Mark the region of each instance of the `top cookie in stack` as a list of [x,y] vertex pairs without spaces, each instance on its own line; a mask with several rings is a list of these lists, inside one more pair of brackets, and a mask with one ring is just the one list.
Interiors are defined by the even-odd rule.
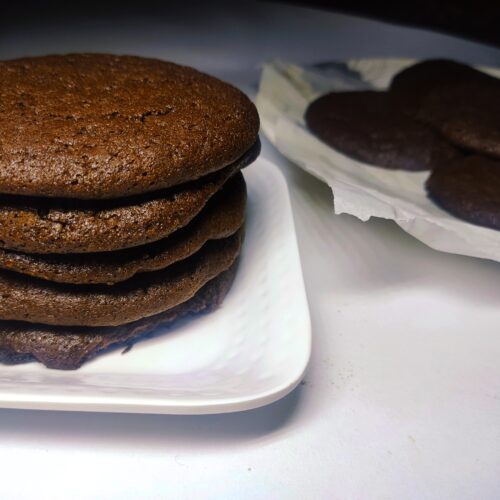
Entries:
[[234,87],[188,67],[156,60],[125,56],[80,54],[23,59],[0,62],[0,269],[0,351],[4,361],[17,362],[35,358],[54,368],[75,368],[108,345],[129,342],[158,323],[215,306],[228,290],[242,240],[246,191],[240,169],[252,162],[259,152],[257,111],[248,98]]

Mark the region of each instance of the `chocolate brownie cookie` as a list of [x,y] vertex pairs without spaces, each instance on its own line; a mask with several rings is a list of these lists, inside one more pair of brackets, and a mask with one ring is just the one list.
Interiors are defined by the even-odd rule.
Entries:
[[500,85],[484,83],[476,83],[456,84],[438,88],[429,93],[423,100],[418,115],[419,119],[428,123],[442,134],[448,140],[459,147],[494,157],[500,158]]
[[437,205],[454,216],[477,225],[500,230],[500,162],[480,156],[470,156],[450,163],[445,167],[433,171],[426,184],[428,195]]
[[310,130],[323,141],[337,150],[360,161],[376,166],[393,169],[401,169],[414,171],[431,169],[460,156],[460,152],[446,142],[430,128],[401,113],[388,92],[360,91],[356,92],[337,92],[324,95],[309,105],[304,118]]
[[241,172],[232,177],[188,226],[155,243],[120,251],[91,254],[30,254],[0,249],[0,268],[14,271],[55,282],[79,284],[98,284],[103,283],[112,284],[126,280],[138,273],[160,270],[197,252],[208,240],[226,238],[234,233],[243,225],[246,201],[246,187]]
[[0,192],[18,195],[88,199],[123,197],[163,189],[201,177],[234,163],[256,142],[259,124],[256,108],[244,94],[229,84],[190,68],[163,61],[138,57],[95,54],[77,54],[28,58],[0,62]]
[[131,322],[160,313],[188,300],[207,282],[230,267],[239,254],[243,237],[243,229],[228,238],[207,243],[201,250],[191,257],[160,271],[138,275],[124,282],[111,287],[106,285],[67,285],[45,281],[6,271],[0,271],[0,320],[14,320],[51,325],[84,326],[115,326]]
[[112,251],[146,244],[162,239],[189,223],[202,209],[208,201],[232,175],[255,159],[259,151],[258,143],[242,159],[230,166],[195,181],[162,191],[123,199],[93,201],[41,198],[29,198],[5,195],[0,197],[0,248],[32,253],[82,253]]
[[50,327],[44,325],[10,321],[0,321],[0,363],[15,364],[33,361],[38,361],[50,368],[69,370],[76,369],[98,354],[111,348],[129,346],[152,334],[158,325],[166,326],[186,316],[208,312],[214,309],[221,303],[231,286],[237,267],[237,261],[228,269],[210,281],[189,300],[160,314],[121,326],[92,328],[86,327]]
[[412,116],[417,116],[423,99],[432,91],[440,87],[445,86],[459,82],[464,83],[468,82],[472,83],[477,82],[494,82],[498,84],[498,80],[465,64],[451,60],[441,59],[434,60],[426,60],[406,68],[394,76],[390,86],[390,91],[402,111]]

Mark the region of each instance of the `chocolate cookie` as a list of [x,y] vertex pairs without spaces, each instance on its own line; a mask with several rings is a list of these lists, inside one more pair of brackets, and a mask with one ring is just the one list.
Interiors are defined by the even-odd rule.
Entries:
[[230,267],[239,254],[244,231],[240,230],[234,235],[228,238],[207,243],[201,250],[191,257],[160,271],[138,275],[125,282],[110,287],[106,285],[67,285],[49,282],[6,271],[0,272],[0,320],[14,320],[51,325],[82,326],[115,326],[131,322],[160,313],[188,300],[207,282]]
[[417,116],[423,99],[432,91],[440,87],[454,84],[458,82],[464,83],[469,82],[486,82],[497,81],[497,79],[473,68],[465,64],[450,60],[442,59],[426,60],[406,68],[394,76],[390,86],[390,91],[402,111],[412,116]]
[[462,148],[498,158],[500,158],[500,84],[476,83],[457,84],[440,87],[432,91],[423,99],[418,115],[419,119],[430,124],[452,143]]
[[156,327],[170,325],[175,321],[190,315],[209,312],[217,307],[223,300],[230,288],[237,268],[237,261],[229,269],[210,281],[189,300],[160,314],[121,326],[92,328],[80,327],[53,327],[37,324],[4,321],[0,321],[0,363],[15,364],[33,361],[38,361],[50,368],[69,370],[76,369],[95,356],[112,348],[130,346],[153,333]]
[[232,164],[256,142],[259,124],[256,108],[244,94],[229,84],[190,68],[163,61],[137,57],[94,54],[35,57],[0,62],[0,193],[33,196],[89,199],[122,197],[163,189],[201,177]]
[[162,239],[189,223],[202,209],[208,201],[235,172],[255,159],[259,149],[258,144],[240,160],[232,165],[201,179],[170,189],[126,199],[92,201],[13,197],[6,195],[0,196],[0,247],[30,253],[80,253],[113,251],[146,244]]
[[323,141],[337,150],[360,161],[380,167],[415,171],[432,169],[460,156],[460,152],[446,142],[430,128],[401,113],[388,92],[359,91],[357,92],[338,92],[325,95],[310,104],[306,112],[305,119],[310,130]]
[[121,251],[90,254],[29,254],[0,249],[0,268],[14,271],[55,282],[79,284],[112,284],[126,280],[138,273],[160,270],[197,252],[208,240],[226,238],[234,233],[243,225],[246,201],[246,188],[242,173],[238,173],[223,186],[222,190],[213,197],[202,211],[189,225],[166,238],[155,243]]
[[500,162],[478,156],[470,156],[450,163],[445,167],[433,171],[426,184],[428,195],[437,205],[454,216],[477,225],[500,230]]

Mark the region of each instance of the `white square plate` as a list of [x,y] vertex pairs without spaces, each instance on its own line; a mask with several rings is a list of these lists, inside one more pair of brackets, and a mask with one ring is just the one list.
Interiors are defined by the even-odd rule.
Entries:
[[54,371],[34,363],[16,366],[0,366],[0,407],[34,409],[177,414],[202,414],[246,410],[273,402],[290,392],[300,381],[308,363],[311,347],[310,321],[289,197],[285,180],[277,168],[266,160],[260,159],[244,172],[248,187],[248,199],[246,239],[236,280],[223,305],[215,312],[180,323],[164,334],[138,343],[127,355],[117,351],[99,357],[73,372]]

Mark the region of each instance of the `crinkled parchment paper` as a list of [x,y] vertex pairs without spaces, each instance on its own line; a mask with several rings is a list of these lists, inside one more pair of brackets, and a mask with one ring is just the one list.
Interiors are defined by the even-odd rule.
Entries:
[[[330,186],[334,195],[334,209],[336,214],[349,213],[364,221],[374,216],[393,220],[404,230],[429,246],[437,250],[500,261],[500,232],[466,223],[442,211],[427,198],[424,187],[428,172],[416,172],[394,171],[371,166],[352,159],[334,150],[317,139],[306,129],[303,118],[308,103],[318,96],[331,90],[382,89],[386,87],[395,73],[414,62],[410,60],[374,59],[370,60],[355,60],[345,63],[328,63],[308,69],[282,62],[274,62],[264,66],[257,102],[264,132],[271,141],[286,157]],[[500,75],[500,71],[482,68],[492,74]]]

